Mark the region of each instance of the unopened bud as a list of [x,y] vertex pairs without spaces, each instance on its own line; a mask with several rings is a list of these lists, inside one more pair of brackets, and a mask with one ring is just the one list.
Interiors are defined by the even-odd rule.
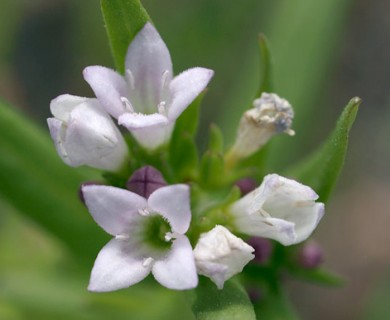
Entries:
[[298,261],[299,265],[305,268],[310,269],[315,268],[322,264],[324,259],[323,251],[321,246],[318,243],[311,241],[307,243],[306,243],[301,247],[299,252],[298,255]]
[[156,190],[162,187],[167,185],[167,183],[160,172],[152,166],[145,166],[135,171],[129,179],[126,184],[127,189],[145,198],[149,198],[150,194]]
[[243,196],[254,190],[258,185],[258,184],[255,179],[251,178],[243,178],[235,182],[235,184],[240,190],[242,196]]
[[254,253],[255,257],[252,262],[259,264],[266,264],[271,256],[273,248],[272,242],[268,239],[260,237],[252,237],[246,242],[255,249]]

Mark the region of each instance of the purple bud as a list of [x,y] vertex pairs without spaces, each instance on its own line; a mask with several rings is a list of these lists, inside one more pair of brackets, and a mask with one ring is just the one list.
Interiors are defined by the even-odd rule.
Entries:
[[238,186],[241,192],[241,195],[245,195],[250,192],[257,188],[258,183],[252,178],[246,177],[248,178],[243,178],[235,182],[235,185]]
[[252,261],[258,264],[265,264],[269,259],[272,253],[273,247],[272,242],[268,239],[260,237],[252,237],[246,242],[250,245],[255,249],[254,253],[255,257]]
[[305,268],[312,269],[310,268],[315,268],[322,264],[324,259],[322,247],[317,243],[312,241],[305,243],[300,249],[298,253],[298,261],[299,265]]
[[160,171],[151,166],[145,166],[135,171],[129,179],[126,184],[127,189],[145,198],[149,197],[151,193],[160,188],[167,185],[167,184]]
[[88,181],[84,182],[80,185],[78,193],[79,198],[84,205],[85,205],[85,201],[84,196],[82,191],[82,187],[84,186],[93,185],[101,185],[104,183],[97,181]]

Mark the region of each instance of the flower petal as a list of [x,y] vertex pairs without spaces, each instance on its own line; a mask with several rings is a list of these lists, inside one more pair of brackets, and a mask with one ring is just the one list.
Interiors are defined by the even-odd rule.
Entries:
[[300,210],[296,209],[296,213],[291,212],[291,221],[295,222],[296,228],[297,238],[296,243],[299,243],[307,239],[315,229],[323,216],[325,211],[324,204],[322,203],[314,203],[313,207],[309,207]]
[[212,70],[204,68],[197,67],[195,68],[189,69],[183,72],[174,78],[169,85],[171,98],[168,111],[168,118],[173,121],[177,119],[179,116],[200,93],[205,89],[207,85],[214,73]]
[[69,119],[70,113],[80,104],[92,99],[89,98],[81,97],[68,94],[64,94],[57,97],[51,101],[50,105],[50,109],[53,116],[62,121],[67,122]]
[[113,70],[102,66],[90,66],[85,68],[83,72],[84,79],[89,83],[96,96],[107,112],[115,118],[117,118],[126,111],[123,103],[121,97],[127,98],[128,94],[128,90],[126,82],[122,76]]
[[92,269],[90,281],[88,288],[89,291],[103,292],[112,291],[128,287],[141,281],[150,273],[151,268],[151,264],[144,264],[144,258],[135,251],[133,246],[126,240],[116,239],[112,239],[99,253]]
[[62,121],[55,118],[48,118],[47,121],[51,137],[55,144],[56,149],[58,154],[65,163],[71,166],[72,166],[72,164],[66,151],[64,147],[65,133],[66,133],[64,124]]
[[152,269],[152,272],[156,280],[165,287],[172,289],[180,290],[191,289],[197,286],[198,280],[192,248],[188,239],[184,236],[181,236],[173,241],[172,247],[167,256],[160,260],[156,261]]
[[148,200],[148,206],[152,209],[156,211],[165,218],[167,219],[171,226],[173,231],[180,234],[184,234],[188,230],[191,220],[190,197],[189,186],[182,184],[178,184],[176,185],[171,185],[159,188],[151,194]]
[[170,82],[172,75],[172,64],[169,52],[164,42],[157,31],[152,24],[146,23],[142,30],[136,36],[129,46],[125,62],[126,68],[126,72],[130,71],[134,88],[131,91],[131,98],[137,111],[146,114],[155,112],[160,101],[163,100],[165,85]]
[[82,190],[86,205],[95,221],[108,233],[112,235],[127,235],[129,231],[129,228],[136,227],[138,221],[141,216],[137,210],[146,208],[147,203],[146,199],[132,192],[122,189],[109,186],[87,185],[82,187]]
[[161,115],[159,116],[154,116],[154,114],[145,116],[139,115],[136,117],[127,116],[132,114],[130,114],[125,114],[119,118],[119,123],[123,125],[129,129],[134,137],[141,146],[150,151],[155,149],[167,143],[171,136],[174,124],[175,123],[167,122],[165,117]]
[[125,113],[118,118],[118,124],[125,126],[126,128],[130,130],[139,129],[147,127],[151,127],[156,126],[163,125],[168,123],[168,119],[164,116],[160,114],[157,113],[151,114],[146,115],[137,113]]
[[257,214],[242,216],[236,219],[236,225],[239,231],[244,233],[248,235],[261,237],[273,239],[287,246],[292,244],[297,243],[297,235],[295,229],[295,223],[282,219],[268,217],[266,218],[261,216]]

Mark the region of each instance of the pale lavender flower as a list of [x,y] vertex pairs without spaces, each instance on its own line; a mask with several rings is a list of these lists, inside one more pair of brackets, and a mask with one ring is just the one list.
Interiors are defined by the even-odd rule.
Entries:
[[111,291],[128,287],[142,280],[151,272],[159,283],[168,288],[180,290],[193,288],[197,286],[198,281],[192,248],[188,239],[184,234],[188,230],[191,218],[189,186],[179,184],[162,187],[153,192],[148,199],[127,190],[109,186],[100,186],[96,185],[86,186],[82,189],[86,205],[95,221],[108,233],[115,237],[99,252],[93,268],[88,290],[100,292]]
[[179,116],[188,106],[205,88],[213,75],[213,70],[197,67],[185,71],[173,78],[172,62],[168,49],[157,31],[152,24],[147,23],[130,44],[125,61],[125,77],[112,70],[101,66],[89,66],[84,71],[84,78],[89,83],[99,100],[108,112],[122,125],[129,129],[135,138],[144,148],[152,150],[168,142],[175,122]]
[[228,209],[235,219],[234,223],[238,231],[250,235],[273,239],[278,241],[284,245],[289,245],[301,242],[307,239],[316,227],[324,214],[324,204],[316,202],[318,195],[309,187],[290,179],[285,178],[275,174],[270,174],[265,177],[262,184],[256,189],[231,205]]
[[109,115],[103,109],[97,99],[86,98],[66,94],[59,96],[51,101],[50,108],[54,118],[47,119],[48,124],[51,136],[54,142],[59,155],[65,163],[73,167],[85,165],[100,169],[112,171],[120,170],[125,163],[128,157],[128,148],[121,134]]
[[207,276],[216,284],[219,289],[222,289],[225,281],[241,271],[248,262],[254,258],[253,252],[253,248],[242,240],[234,235],[225,227],[218,225],[210,231],[201,235],[194,250],[195,259],[198,273]]

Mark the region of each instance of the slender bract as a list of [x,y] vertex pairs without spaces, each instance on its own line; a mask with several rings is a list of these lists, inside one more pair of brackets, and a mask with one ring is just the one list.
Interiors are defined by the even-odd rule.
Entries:
[[319,200],[323,202],[327,201],[336,183],[344,163],[347,150],[350,130],[358,112],[358,108],[361,102],[360,98],[356,97],[351,99],[341,115],[333,132],[324,144],[316,151],[301,163],[289,170],[289,175],[295,177],[301,182],[311,186],[320,196]]

